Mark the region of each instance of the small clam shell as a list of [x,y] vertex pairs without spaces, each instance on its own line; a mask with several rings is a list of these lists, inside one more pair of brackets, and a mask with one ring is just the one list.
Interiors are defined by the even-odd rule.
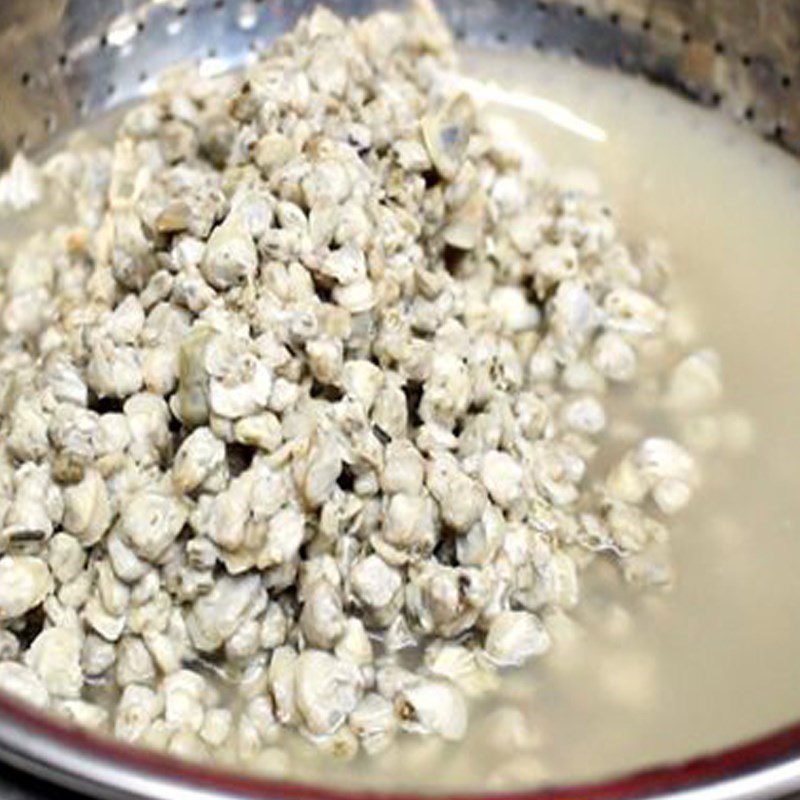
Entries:
[[80,482],[65,489],[64,494],[65,513],[63,519],[64,529],[75,535],[83,544],[88,546],[97,543],[107,531],[112,519],[112,512],[106,484],[95,470],[87,470]]
[[719,356],[714,351],[704,350],[689,355],[676,366],[670,377],[667,400],[671,407],[688,411],[697,411],[706,409],[714,404],[720,397],[722,393],[721,369]]
[[359,740],[355,733],[347,727],[342,726],[335,731],[332,735],[324,736],[314,739],[314,743],[320,750],[323,753],[339,762],[349,762],[353,760],[358,753],[359,747]]
[[2,661],[0,665],[0,691],[9,696],[16,698],[37,708],[43,709],[49,705],[49,694],[43,682],[35,672],[25,665],[10,661]]
[[226,289],[249,280],[255,273],[258,263],[258,253],[245,220],[239,213],[231,213],[222,224],[212,232],[200,265],[201,271],[209,284],[218,289]]
[[352,663],[340,660],[326,652],[317,650],[306,650],[298,657],[295,669],[295,693],[297,707],[309,732],[313,735],[322,735],[334,733],[345,721],[347,717],[355,708],[358,702],[362,682],[358,668]]
[[212,412],[227,419],[236,419],[248,416],[262,410],[267,406],[273,386],[272,372],[261,360],[248,353],[243,353],[236,360],[228,374],[221,378],[211,378],[209,385],[208,399]]
[[247,617],[248,613],[259,604],[262,590],[259,576],[252,574],[239,577],[224,576],[218,580],[211,591],[197,600],[187,618],[187,626],[195,647],[204,652],[212,652],[231,636]]
[[659,332],[663,327],[666,317],[666,312],[657,302],[642,292],[626,287],[622,287],[611,290],[603,301],[603,309],[607,317],[606,326],[613,330],[634,335],[645,336],[651,336]]
[[412,672],[394,663],[390,662],[379,666],[376,673],[376,686],[380,695],[389,700],[394,700],[402,690],[411,686],[418,681],[417,676]]
[[652,490],[652,497],[659,509],[666,515],[673,515],[684,509],[691,499],[693,492],[691,485],[681,480],[668,478],[657,483]]
[[158,215],[155,220],[155,224],[156,230],[160,233],[176,233],[187,229],[191,218],[191,210],[187,203],[179,199],[168,204]]
[[550,636],[538,617],[531,613],[520,611],[509,611],[499,614],[493,621],[486,638],[485,649],[488,657],[499,666],[519,666],[531,658],[545,653],[550,648]]
[[337,285],[332,292],[333,298],[339,306],[354,314],[359,314],[368,311],[374,306],[376,301],[372,282],[367,279],[353,281],[346,285]]
[[308,467],[303,482],[303,493],[306,500],[311,507],[320,507],[331,492],[341,472],[343,466],[340,449],[337,442],[331,437],[322,440],[313,448],[309,455]]
[[461,692],[452,684],[443,680],[419,680],[399,692],[394,701],[394,708],[401,727],[405,730],[418,733],[438,735],[449,741],[457,741],[463,738],[466,732],[467,720],[467,707]]
[[353,590],[358,599],[370,610],[378,610],[390,606],[402,588],[402,578],[399,571],[387,565],[378,555],[373,554],[356,563],[351,569],[350,578]]
[[202,740],[208,745],[215,748],[220,748],[229,736],[233,727],[233,716],[232,712],[224,708],[211,709],[206,713],[202,728],[199,733]]
[[368,634],[361,620],[352,617],[346,623],[341,637],[335,648],[335,653],[338,658],[351,661],[360,666],[370,665],[373,661],[373,648]]
[[448,180],[453,180],[458,173],[465,158],[472,130],[474,126],[475,110],[471,99],[466,93],[460,93],[451,99],[439,110],[423,118],[421,125],[424,143],[434,166],[441,176]]
[[5,556],[0,561],[0,623],[19,617],[42,602],[52,590],[53,580],[47,565],[41,559],[25,556]]
[[274,652],[269,666],[268,677],[269,689],[274,702],[275,714],[278,720],[285,725],[295,722],[297,717],[295,675],[298,657],[296,651],[290,646],[280,646]]
[[257,557],[257,566],[262,569],[291,563],[303,543],[305,522],[304,515],[298,510],[291,508],[284,508],[271,518],[268,525],[265,544]]
[[693,456],[676,442],[665,438],[652,437],[643,441],[636,452],[635,457],[635,462],[643,476],[654,483],[664,479],[673,479],[692,482],[696,479],[696,465]]
[[223,483],[227,473],[226,453],[225,444],[215,437],[208,428],[203,427],[192,432],[182,443],[175,456],[172,473],[173,486],[180,492],[192,492],[218,473],[222,473]]
[[443,232],[443,237],[446,243],[455,248],[466,251],[475,249],[482,236],[485,212],[485,197],[480,191],[475,191],[453,215],[448,222]]
[[366,261],[363,251],[354,245],[350,244],[330,253],[321,263],[319,267],[320,273],[334,280],[339,284],[346,285],[362,280],[366,277]]
[[334,645],[344,629],[344,619],[341,599],[338,590],[326,580],[316,580],[306,595],[299,622],[306,640],[313,646],[328,649]]
[[209,377],[205,367],[205,350],[216,334],[212,329],[206,326],[197,326],[180,342],[179,355],[178,411],[182,422],[189,427],[194,427],[207,421],[209,412],[208,399],[208,385]]
[[119,531],[139,557],[154,561],[160,558],[180,533],[187,518],[187,511],[184,505],[175,497],[155,491],[144,490],[135,494],[124,507],[119,524]]
[[427,652],[425,660],[427,668],[434,674],[453,682],[468,696],[478,696],[496,688],[498,684],[498,679],[491,665],[482,662],[476,653],[462,646],[453,644],[444,644],[430,648]]
[[38,674],[50,694],[67,698],[78,698],[83,687],[84,679],[81,663],[82,634],[77,628],[55,627],[43,631],[34,641],[25,658],[26,664]]
[[397,728],[397,721],[392,703],[377,693],[370,693],[365,695],[350,715],[349,725],[354,734],[359,737],[366,752],[370,754],[376,754],[386,749],[391,742]]
[[56,713],[61,714],[72,723],[81,728],[100,731],[106,727],[109,714],[107,709],[93,703],[89,703],[82,700],[60,700],[54,707]]
[[522,494],[523,471],[521,465],[511,456],[507,453],[499,451],[489,451],[484,456],[481,468],[481,476],[482,482],[492,499],[500,506],[504,508],[511,506]]

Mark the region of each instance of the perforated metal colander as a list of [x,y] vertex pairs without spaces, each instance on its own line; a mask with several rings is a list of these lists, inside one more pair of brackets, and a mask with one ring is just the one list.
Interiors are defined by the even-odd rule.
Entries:
[[[523,0],[438,0],[459,38],[472,43],[565,51],[595,64],[640,74],[733,115],[779,145],[800,155],[800,0],[587,0],[583,3]],[[317,0],[0,0],[0,165],[19,149],[34,151],[54,137],[150,90],[159,74],[173,63],[204,58],[213,70],[235,67],[293,23]],[[0,698],[0,754],[10,761],[89,794],[111,798],[163,798],[189,800],[256,797],[343,800],[351,795],[319,788],[277,784],[184,764],[75,731]],[[605,800],[649,797],[664,800],[724,800],[778,797],[800,788],[800,725],[741,748],[676,767],[662,768],[600,784],[518,796],[527,800]],[[404,0],[323,0],[341,14],[363,14],[380,7],[401,6]]]
[[[590,0],[565,2],[524,0],[442,0],[438,3],[460,37],[468,41],[568,51],[587,61],[637,73],[681,91],[706,104],[718,105],[790,150],[800,153],[800,3],[795,0]],[[234,66],[291,25],[314,4],[312,0],[2,0],[0,8],[0,162],[19,149],[36,148],[58,132],[147,91],[160,71],[179,60],[209,58],[223,66]],[[326,4],[345,14],[363,14],[379,6],[400,6],[399,0],[332,0]]]

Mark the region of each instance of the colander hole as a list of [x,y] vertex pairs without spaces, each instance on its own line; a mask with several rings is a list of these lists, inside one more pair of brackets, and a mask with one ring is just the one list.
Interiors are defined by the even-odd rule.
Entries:
[[573,55],[580,60],[584,59],[586,55],[585,51],[581,46],[577,46],[573,48]]
[[61,53],[58,57],[58,63],[59,67],[63,69],[66,68],[69,62],[69,56],[65,53]]
[[643,31],[646,33],[651,31],[653,26],[652,21],[648,16],[642,20],[641,26]]
[[30,85],[32,78],[30,72],[25,71],[27,72],[23,72],[20,79],[22,86],[26,87]]
[[619,12],[613,12],[609,17],[609,21],[612,26],[619,27],[621,20]]
[[506,43],[508,40],[508,36],[507,32],[503,31],[497,31],[495,37],[497,42],[501,43]]
[[741,64],[746,68],[751,66],[752,62],[752,57],[748,54],[743,54],[741,57]]
[[684,31],[681,36],[681,41],[684,46],[687,46],[691,44],[693,38],[691,33],[688,31]]
[[714,49],[716,54],[721,56],[725,54],[727,48],[724,42],[720,41],[716,41],[714,45]]
[[582,18],[586,16],[586,11],[585,6],[579,5],[574,8],[574,12],[577,17]]
[[744,116],[745,120],[751,122],[755,120],[755,111],[754,107],[750,106],[745,109]]
[[782,124],[778,123],[774,127],[772,131],[772,135],[775,140],[779,142],[783,141],[785,134],[785,130]]
[[24,133],[19,133],[16,138],[16,146],[18,150],[23,150],[27,148],[28,144],[28,136]]
[[543,0],[537,0],[536,4],[536,8],[538,12],[543,13],[550,13],[550,7],[548,3]]
[[101,50],[107,48],[108,44],[108,37],[107,33],[103,33],[99,38],[98,45]]
[[791,88],[792,84],[792,76],[786,74],[781,77],[781,85],[783,89],[787,89]]
[[256,27],[258,20],[258,10],[254,0],[243,0],[239,6],[237,13],[237,24],[241,30],[251,30]]
[[225,5],[225,0],[214,0],[213,7],[214,9],[218,11],[223,9]]
[[466,37],[466,32],[465,28],[461,26],[454,27],[454,35],[457,41],[464,41]]
[[138,76],[138,83],[143,84],[147,82],[149,78],[149,74],[145,71],[141,71]]
[[188,12],[188,3],[184,3],[177,8],[175,12],[178,17],[185,17]]

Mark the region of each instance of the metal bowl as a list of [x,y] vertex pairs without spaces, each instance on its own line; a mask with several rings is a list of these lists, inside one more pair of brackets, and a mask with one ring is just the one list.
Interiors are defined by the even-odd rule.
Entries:
[[[718,106],[793,152],[800,153],[800,2],[791,0],[440,0],[439,6],[460,38],[470,43],[563,51],[591,63],[647,76],[706,105]],[[315,5],[314,0],[36,0],[2,0],[0,16],[0,163],[18,150],[38,147],[59,132],[146,92],[160,71],[180,60],[209,58],[227,67],[241,64],[252,50],[262,47]],[[361,15],[380,7],[401,6],[401,0],[327,0],[326,4],[344,15]]]
[[[461,40],[475,44],[560,51],[601,66],[638,74],[738,119],[786,150],[800,156],[800,2],[796,0],[600,0],[535,2],[531,0],[439,0],[439,5]],[[147,92],[163,69],[183,60],[209,59],[216,70],[235,67],[311,9],[313,0],[5,0],[0,10],[0,165],[20,149],[36,151],[57,136]],[[112,798],[190,800],[234,798],[319,798],[343,800],[355,793],[264,780],[188,764],[92,736],[0,697],[0,755],[15,765],[91,795]],[[676,765],[662,766],[607,781],[514,795],[521,800],[654,798],[696,800],[779,797],[800,789],[800,724],[732,749]],[[344,15],[361,15],[380,7],[401,6],[403,0],[324,0]]]

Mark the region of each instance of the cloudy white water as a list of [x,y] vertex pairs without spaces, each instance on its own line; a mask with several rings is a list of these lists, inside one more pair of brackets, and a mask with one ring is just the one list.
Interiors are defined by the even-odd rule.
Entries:
[[[480,51],[464,53],[473,92],[515,123],[555,168],[588,167],[598,174],[630,238],[658,235],[670,244],[678,283],[704,340],[723,356],[728,405],[745,410],[757,434],[753,451],[737,459],[711,458],[706,483],[691,510],[676,523],[674,536],[678,581],[671,594],[632,596],[606,579],[576,616],[586,629],[580,640],[509,679],[505,698],[492,701],[489,710],[476,713],[466,741],[458,748],[410,740],[372,764],[358,763],[358,780],[394,785],[471,789],[594,779],[715,750],[800,719],[800,628],[795,615],[800,606],[800,492],[796,489],[800,462],[800,313],[800,165],[730,122],[639,81],[542,56]],[[509,703],[522,709],[527,733],[500,725],[492,712]],[[525,744],[519,754],[508,758],[512,748]],[[341,777],[352,778],[352,766]]]

